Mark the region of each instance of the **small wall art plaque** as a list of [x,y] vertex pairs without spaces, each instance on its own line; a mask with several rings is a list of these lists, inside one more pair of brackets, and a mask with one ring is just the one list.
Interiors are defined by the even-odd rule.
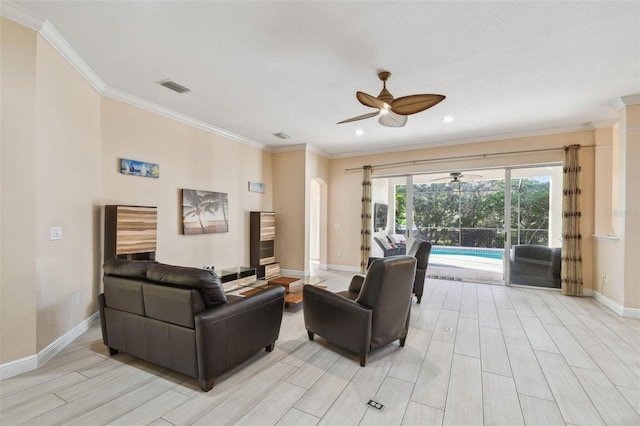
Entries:
[[150,163],[134,160],[121,158],[120,165],[120,172],[123,174],[155,178],[159,178],[159,164]]
[[251,192],[264,193],[265,191],[265,185],[264,183],[248,181],[248,190]]

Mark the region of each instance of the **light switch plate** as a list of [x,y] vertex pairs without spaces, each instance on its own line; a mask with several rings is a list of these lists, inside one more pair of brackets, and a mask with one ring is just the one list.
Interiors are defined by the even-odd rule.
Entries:
[[61,240],[62,238],[62,227],[58,226],[52,226],[50,230],[50,239],[53,240]]

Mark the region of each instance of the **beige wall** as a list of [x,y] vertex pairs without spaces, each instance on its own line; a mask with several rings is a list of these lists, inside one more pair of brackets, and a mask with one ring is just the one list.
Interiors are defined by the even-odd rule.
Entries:
[[278,153],[273,155],[273,184],[275,188],[273,199],[273,209],[276,214],[276,235],[275,246],[276,261],[280,262],[281,269],[300,272],[305,271],[305,237],[308,233],[306,203],[306,197],[308,185],[305,178],[306,154],[304,149]]
[[[96,295],[99,275],[99,263],[95,260],[100,251],[97,241],[99,234],[98,215],[101,193],[100,96],[43,38],[38,37],[36,83],[37,87],[36,124],[36,158],[34,170],[36,175],[36,266],[38,297],[37,330],[38,352],[97,311]],[[50,241],[50,226],[61,226],[63,238],[57,241]]]
[[[636,183],[640,181],[640,170],[637,166],[640,162],[640,105],[628,105],[620,111],[618,129],[614,128],[611,136],[605,135],[602,139],[612,141],[612,151],[596,152],[603,171],[610,170],[611,174],[610,187],[603,184],[600,192],[596,186],[596,199],[601,194],[605,201],[610,198],[611,203],[607,216],[603,221],[605,225],[602,229],[609,228],[614,235],[610,238],[602,231],[594,249],[595,257],[594,272],[597,285],[595,290],[626,310],[640,310],[640,290],[637,282],[640,275],[640,248],[637,243],[637,237],[640,233],[640,196]],[[598,205],[596,215],[602,214]]]
[[305,275],[310,274],[310,266],[309,261],[311,257],[311,249],[312,239],[309,228],[311,215],[313,215],[309,209],[313,206],[310,199],[312,195],[311,184],[313,180],[318,186],[318,205],[319,215],[318,219],[319,225],[318,235],[319,251],[319,259],[321,265],[326,265],[327,261],[327,222],[328,200],[328,187],[330,182],[329,159],[310,150],[306,150],[305,165],[305,177],[306,185],[305,204],[306,208],[305,213],[305,240],[304,245],[305,249],[304,264]]
[[595,141],[596,145],[595,156],[595,168],[596,172],[594,185],[595,191],[594,195],[596,206],[594,213],[595,234],[600,235],[607,235],[613,232],[612,215],[613,173],[612,166],[613,140],[614,128],[599,128],[595,130]]
[[637,186],[640,181],[640,104],[629,105],[620,113],[619,159],[621,176],[620,181],[619,213],[616,218],[620,232],[621,242],[624,252],[624,308],[640,309],[640,286],[638,282],[640,275],[640,246],[637,241],[640,234],[640,193]]
[[1,112],[0,179],[1,196],[0,210],[0,364],[36,354],[36,293],[36,172],[33,166],[36,160],[35,117],[36,95],[36,36],[34,32],[0,17]]
[[[502,153],[510,151],[556,148],[571,144],[594,145],[594,131],[579,132],[494,141],[446,147],[431,148],[409,151],[335,159],[331,161],[331,187],[340,190],[330,190],[329,233],[329,242],[328,255],[330,264],[347,267],[357,267],[359,263],[360,202],[361,194],[362,166],[369,164],[374,166],[373,176],[390,176],[416,173],[443,172],[454,170],[460,170],[555,163],[562,162],[563,153],[561,149],[525,154],[502,155],[482,157],[483,154]],[[584,262],[583,276],[586,289],[592,288],[593,276],[593,220],[595,162],[593,149],[583,149],[581,153],[583,194],[582,201],[583,250]],[[375,166],[389,163],[471,155],[478,155],[478,158],[458,159],[420,164],[384,168]],[[355,171],[344,171],[351,168],[359,168]],[[340,223],[340,228],[333,227],[335,223]]]
[[[154,206],[158,207],[158,244],[156,259],[166,263],[199,267],[212,264],[218,270],[227,267],[249,265],[249,211],[269,211],[273,208],[272,199],[273,188],[271,159],[272,155],[263,151],[123,103],[109,98],[102,98],[102,114],[103,204],[120,204]],[[228,193],[229,205],[229,232],[198,235],[182,235],[181,189],[193,189]],[[124,175],[119,172],[119,158],[127,158],[160,164],[160,178],[156,179]],[[248,191],[248,181],[265,182],[266,190],[264,194]]]

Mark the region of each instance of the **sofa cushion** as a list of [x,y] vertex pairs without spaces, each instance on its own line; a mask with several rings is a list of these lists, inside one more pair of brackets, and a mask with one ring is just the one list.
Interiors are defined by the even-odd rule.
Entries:
[[152,265],[157,263],[154,261],[113,259],[106,262],[103,267],[105,275],[110,275],[124,277],[143,279],[146,279],[147,270],[151,264]]
[[161,263],[157,263],[149,266],[146,275],[148,280],[167,284],[178,287],[191,288],[199,290],[207,308],[228,302],[227,301],[222,285],[218,277],[214,272],[197,268],[167,265]]
[[145,310],[142,292],[142,281],[135,280],[117,276],[104,276],[104,292],[106,305],[111,308],[143,316],[145,315]]
[[148,283],[142,283],[142,289],[144,300],[145,311],[147,317],[193,329],[195,327],[194,322],[194,316],[206,309],[200,291],[193,289],[184,288]]

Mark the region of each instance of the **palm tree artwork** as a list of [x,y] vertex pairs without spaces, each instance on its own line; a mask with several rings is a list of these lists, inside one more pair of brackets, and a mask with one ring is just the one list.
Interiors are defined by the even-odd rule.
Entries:
[[183,224],[183,234],[187,235],[196,234],[215,233],[228,232],[228,194],[224,193],[184,189],[182,190]]

